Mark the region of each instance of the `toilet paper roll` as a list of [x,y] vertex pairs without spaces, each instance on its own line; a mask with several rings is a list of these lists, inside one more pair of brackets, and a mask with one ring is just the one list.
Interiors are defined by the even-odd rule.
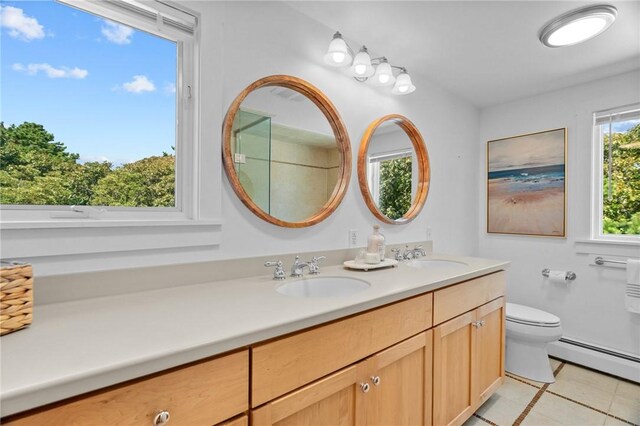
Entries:
[[562,271],[550,270],[548,278],[549,282],[559,284],[565,284],[566,282],[567,271]]

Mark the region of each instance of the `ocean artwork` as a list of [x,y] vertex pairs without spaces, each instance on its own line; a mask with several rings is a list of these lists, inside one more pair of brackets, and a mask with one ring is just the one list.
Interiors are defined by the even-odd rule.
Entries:
[[566,128],[489,141],[487,150],[488,166],[487,233],[498,233],[564,237],[566,225],[565,221],[566,157]]

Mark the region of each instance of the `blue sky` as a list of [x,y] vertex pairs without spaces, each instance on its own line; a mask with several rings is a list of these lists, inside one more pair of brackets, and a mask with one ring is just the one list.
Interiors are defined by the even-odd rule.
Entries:
[[[640,120],[629,120],[627,121],[612,123],[612,131],[615,132],[624,133],[628,131],[637,125],[640,124]],[[605,128],[608,129],[608,124],[604,124]]]
[[72,152],[80,154],[82,161],[107,160],[120,164],[171,151],[171,146],[175,145],[175,114],[176,44],[171,41],[117,24],[88,13],[51,1],[3,1],[1,3],[1,81],[0,92],[1,118],[6,126],[29,121],[41,124]]

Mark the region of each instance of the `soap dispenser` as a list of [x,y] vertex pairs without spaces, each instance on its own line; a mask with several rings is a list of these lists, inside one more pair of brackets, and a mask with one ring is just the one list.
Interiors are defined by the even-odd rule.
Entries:
[[[368,237],[367,254],[367,263],[377,263],[384,258],[384,237],[380,233],[380,226],[376,224],[373,227],[373,234]],[[374,262],[374,256],[376,261]]]

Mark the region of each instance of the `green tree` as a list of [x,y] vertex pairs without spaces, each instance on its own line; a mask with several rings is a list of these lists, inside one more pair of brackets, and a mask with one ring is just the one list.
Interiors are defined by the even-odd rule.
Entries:
[[27,204],[32,205],[55,204],[71,204],[73,200],[73,190],[70,184],[69,176],[77,172],[80,165],[76,163],[79,155],[66,152],[66,147],[63,143],[54,141],[54,135],[46,131],[42,125],[26,122],[20,125],[5,127],[4,123],[0,123],[0,204]]
[[379,208],[383,214],[393,220],[398,219],[405,215],[411,206],[412,166],[412,162],[411,157],[405,157],[381,162],[380,167],[380,191]]
[[[608,165],[609,135],[605,135],[604,139],[603,150],[604,165],[603,170],[603,233],[608,234],[640,234],[640,123],[625,133],[616,133],[612,135],[612,172],[610,177],[608,171]],[[611,197],[609,197],[609,180],[611,184]]]
[[90,205],[149,207],[175,207],[175,158],[172,154],[146,158],[117,168],[105,177],[101,179],[93,189],[93,194]]

